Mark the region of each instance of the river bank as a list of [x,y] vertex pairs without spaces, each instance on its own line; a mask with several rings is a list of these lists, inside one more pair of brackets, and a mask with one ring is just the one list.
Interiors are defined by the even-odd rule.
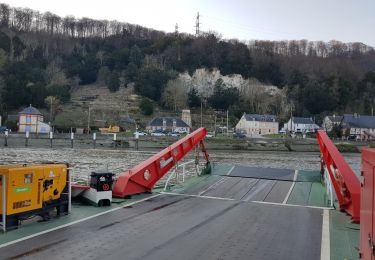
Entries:
[[[87,177],[92,171],[103,170],[109,171],[118,174],[133,167],[158,152],[161,149],[153,149],[136,151],[127,149],[110,149],[52,148],[11,148],[0,148],[0,152],[1,164],[14,164],[37,163],[51,162],[68,163],[74,170],[74,175],[80,179],[87,179]],[[227,151],[207,149],[212,163],[244,165],[257,167],[270,168],[316,170],[320,168],[319,152],[289,152],[267,151]],[[344,157],[353,169],[359,174],[360,170],[360,154],[356,153],[345,153]],[[186,156],[185,161],[195,159],[195,153],[191,152]],[[199,159],[204,164],[204,158]]]
[[[177,141],[179,137],[171,137],[169,136],[163,137],[141,136],[137,142],[135,138],[129,136],[108,134],[96,134],[95,141],[92,135],[85,135],[55,134],[51,140],[48,134],[31,135],[27,139],[24,134],[13,133],[5,139],[5,135],[0,135],[0,147],[15,148],[29,147],[34,148],[48,148],[57,149],[68,148],[91,149],[114,149],[137,150],[137,145],[139,150],[158,149],[162,149]],[[262,151],[295,152],[319,152],[319,148],[316,139],[312,138],[300,139],[285,138],[239,139],[235,139],[230,137],[222,136],[218,137],[205,138],[205,143],[208,150]],[[340,152],[360,152],[362,147],[370,145],[371,143],[335,140],[335,142]]]

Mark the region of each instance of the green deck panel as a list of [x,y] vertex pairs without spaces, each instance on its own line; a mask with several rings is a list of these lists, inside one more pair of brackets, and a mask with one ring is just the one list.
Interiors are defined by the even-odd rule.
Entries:
[[304,205],[308,205],[309,197],[311,189],[312,183],[310,182],[296,182],[291,193],[287,202],[287,204]]
[[320,171],[306,170],[300,170],[298,171],[297,180],[295,181],[300,182],[321,182],[321,176]]
[[43,222],[37,222],[37,218],[29,220],[21,225],[18,229],[14,230],[4,233],[0,232],[0,245],[5,243],[25,237],[31,235],[67,224],[100,213],[116,208],[123,207],[138,200],[140,200],[152,196],[156,194],[139,194],[141,195],[136,195],[131,198],[124,200],[117,199],[111,206],[103,207],[98,207],[92,206],[88,204],[83,204],[76,202],[72,204],[72,210],[70,214],[57,217],[52,217],[49,221]]
[[228,164],[212,164],[212,169],[211,174],[216,175],[226,175],[234,165]]
[[335,260],[352,259],[354,260],[359,259],[359,251],[358,253],[360,235],[359,228],[359,224],[355,224],[351,223],[350,217],[344,213],[337,210],[330,210],[330,248],[331,260]]
[[[211,175],[200,175],[202,176],[197,176],[189,179],[183,183],[179,183],[173,186],[171,186],[167,189],[167,193],[168,192],[172,191],[176,193],[181,193],[185,191],[186,190],[193,188],[198,189],[203,186],[205,185],[209,178],[213,178],[212,177]],[[215,178],[219,178],[222,176],[212,176]]]
[[324,207],[328,207],[329,205],[328,197],[326,193],[326,187],[321,183],[314,182],[311,186],[311,189],[308,201],[308,205],[311,206],[317,206]]

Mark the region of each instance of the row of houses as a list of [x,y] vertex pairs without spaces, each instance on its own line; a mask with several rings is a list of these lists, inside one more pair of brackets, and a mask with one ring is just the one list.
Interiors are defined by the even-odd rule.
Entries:
[[[248,114],[244,113],[235,128],[237,132],[241,132],[248,135],[253,136],[268,134],[275,134],[279,133],[280,128],[276,116],[272,115],[268,115]],[[311,118],[297,117],[292,117],[288,122],[284,124],[283,131],[297,132],[304,133],[315,132],[319,127]]]
[[[337,125],[344,136],[354,136],[361,139],[370,139],[375,138],[375,116],[371,116],[355,114],[346,114],[339,116],[334,115],[325,117],[321,128],[329,132]],[[270,134],[279,134],[280,126],[275,115],[270,115],[248,114],[244,113],[237,124],[235,130],[251,136]],[[175,117],[157,117],[151,120],[147,125],[146,130],[152,132],[157,130],[185,133],[189,133],[192,126],[191,119],[190,110],[183,110],[181,118]],[[43,122],[44,118],[41,112],[31,105],[18,113],[19,119],[19,132],[43,133],[47,133],[51,130],[49,125]],[[287,131],[297,133],[305,133],[314,132],[320,128],[311,117],[292,117],[284,125],[281,129],[282,132]]]
[[[36,108],[31,105],[18,113],[18,131],[23,133],[27,132],[34,133],[49,133],[51,130],[50,125],[44,122],[44,117],[40,111]],[[151,120],[148,124],[146,128],[150,132],[159,130],[183,133],[189,133],[191,126],[191,121],[190,110],[182,110],[182,118],[174,117],[157,117]]]
[[[326,116],[323,121],[322,127],[318,126],[311,117],[291,117],[287,123],[281,128],[281,132],[285,132],[287,131],[297,133],[311,133],[316,131],[317,129],[322,128],[328,132],[332,131],[334,125],[338,126],[343,136],[351,136],[360,139],[371,139],[375,138],[375,116],[370,116],[355,114],[346,114],[343,116]],[[251,136],[270,134],[274,134],[279,132],[279,123],[274,115],[268,115],[246,114],[244,113],[236,126],[236,131],[244,133]]]
[[355,137],[359,139],[371,139],[375,138],[375,116],[362,115],[356,114],[345,114],[342,116],[338,116],[334,115],[325,117],[323,121],[322,128],[328,132],[333,130],[334,126],[338,126],[344,136],[351,136]]

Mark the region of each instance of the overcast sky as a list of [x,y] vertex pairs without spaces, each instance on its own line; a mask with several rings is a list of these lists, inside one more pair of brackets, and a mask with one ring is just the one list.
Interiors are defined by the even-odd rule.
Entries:
[[194,27],[197,11],[200,15],[201,30],[206,31],[213,30],[219,32],[225,38],[236,38],[242,40],[262,39],[277,40],[303,39],[328,41],[333,39],[348,42],[359,41],[375,47],[375,0],[156,0],[55,0],[0,0],[14,7],[27,7],[44,12],[50,11],[61,16],[70,15],[100,19],[115,20],[137,24],[152,28],[169,32],[174,31],[175,24],[178,23],[179,31],[191,33],[196,32]]

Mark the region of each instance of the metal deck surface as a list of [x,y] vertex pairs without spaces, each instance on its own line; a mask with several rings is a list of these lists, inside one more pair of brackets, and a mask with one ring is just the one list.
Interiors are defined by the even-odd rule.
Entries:
[[51,258],[58,259],[235,259],[319,259],[320,255],[321,228],[322,222],[322,210],[294,207],[287,207],[271,205],[183,196],[162,195],[148,201],[124,208],[75,225],[41,235],[36,238],[23,241],[0,250],[1,258],[10,259],[26,258],[43,259]]
[[[221,171],[225,174],[215,174],[221,169],[213,169],[214,174],[195,178],[168,193],[160,194],[129,206],[122,206],[99,216],[54,230],[47,231],[35,237],[0,247],[0,259],[159,259],[302,259],[306,260],[320,259],[322,251],[323,212],[327,211],[321,188],[317,183],[307,181],[317,177],[310,173],[300,173],[305,182],[295,182],[298,177],[294,171],[280,171],[282,180],[278,178],[273,179],[249,177],[254,175],[255,169],[251,168],[245,178],[231,175],[236,168],[231,167]],[[245,175],[246,168],[242,166],[237,170]],[[258,168],[258,172],[269,172],[271,171]],[[291,177],[290,181],[285,180]]]

